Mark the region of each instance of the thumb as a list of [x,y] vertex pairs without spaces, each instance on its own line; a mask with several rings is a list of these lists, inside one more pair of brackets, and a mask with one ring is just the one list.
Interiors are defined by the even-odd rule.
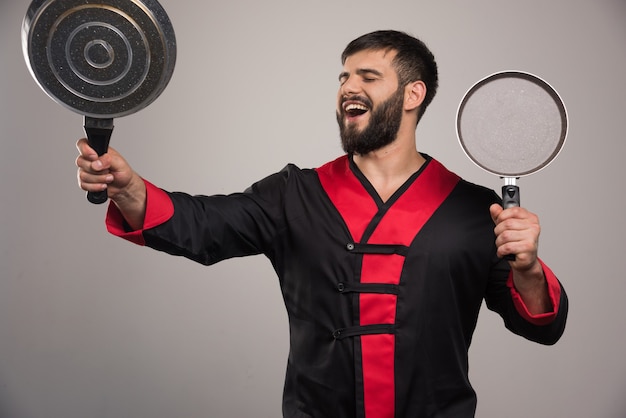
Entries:
[[98,155],[94,149],[90,147],[86,138],[82,138],[77,141],[76,146],[81,156],[86,159],[90,161],[94,161],[98,159]]
[[503,209],[501,205],[497,204],[492,204],[490,207],[490,213],[493,221],[496,223],[498,218],[503,211]]

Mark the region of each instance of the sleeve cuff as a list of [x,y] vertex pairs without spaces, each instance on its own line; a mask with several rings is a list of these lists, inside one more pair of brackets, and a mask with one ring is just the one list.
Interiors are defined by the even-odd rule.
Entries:
[[173,204],[168,194],[163,190],[158,188],[149,182],[144,180],[146,187],[146,213],[143,228],[139,230],[130,230],[120,211],[114,203],[110,202],[108,208],[105,222],[108,232],[114,235],[127,240],[138,245],[145,245],[143,234],[145,230],[155,227],[167,221],[173,216],[174,210]]
[[543,261],[539,260],[544,272],[547,281],[549,297],[553,308],[551,312],[535,315],[531,314],[528,310],[521,296],[514,287],[513,278],[513,273],[511,270],[507,281],[507,285],[510,289],[514,305],[519,314],[527,321],[535,325],[546,325],[550,323],[555,319],[559,309],[560,298],[561,294],[561,286],[556,276]]

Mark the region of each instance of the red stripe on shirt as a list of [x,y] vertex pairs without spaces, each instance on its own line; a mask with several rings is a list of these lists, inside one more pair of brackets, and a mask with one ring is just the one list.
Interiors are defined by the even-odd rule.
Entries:
[[[397,244],[409,246],[419,231],[458,183],[459,177],[448,171],[435,160],[431,160],[421,173],[386,213],[367,242],[369,244]],[[395,336],[390,334],[361,335],[361,350],[365,412],[366,417],[371,418],[393,417],[395,412],[395,355]],[[374,200],[350,170],[348,160],[345,156],[317,170],[322,185],[347,225],[353,238],[360,242],[363,233],[378,211]],[[405,257],[397,255],[365,254],[362,262],[360,279],[362,283],[376,283],[399,284]],[[383,324],[395,324],[397,305],[397,296],[384,294],[364,294],[359,295],[360,325]]]

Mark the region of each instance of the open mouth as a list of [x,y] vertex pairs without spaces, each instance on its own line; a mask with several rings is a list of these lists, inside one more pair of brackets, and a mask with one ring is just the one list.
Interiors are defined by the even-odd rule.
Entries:
[[343,112],[348,120],[360,117],[370,111],[371,107],[368,101],[362,98],[353,97],[351,98],[347,98],[343,101],[342,106]]
[[369,109],[368,107],[363,104],[359,103],[351,103],[344,105],[344,110],[346,114],[350,117],[357,117],[362,115],[366,113]]

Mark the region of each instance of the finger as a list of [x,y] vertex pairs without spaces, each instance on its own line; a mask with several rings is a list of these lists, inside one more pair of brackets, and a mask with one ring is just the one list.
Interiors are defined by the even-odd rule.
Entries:
[[86,138],[82,138],[77,141],[76,146],[81,156],[92,161],[98,158],[98,154],[97,153],[94,149],[90,147]]
[[104,156],[100,158],[93,161],[81,155],[79,155],[76,159],[75,163],[78,168],[83,171],[87,173],[96,174],[107,174],[110,167],[110,163],[109,159]]
[[508,243],[502,246],[498,247],[497,253],[498,257],[503,258],[508,255],[515,254],[515,259],[513,265],[521,267],[532,261],[536,258],[536,249],[526,243],[522,242],[511,242],[513,243]]
[[514,244],[520,242],[524,240],[528,237],[526,232],[521,230],[515,230],[507,229],[496,235],[496,246],[500,247],[509,245],[510,244]]
[[527,212],[524,208],[518,207],[511,207],[506,209],[503,209],[497,212],[497,216],[496,223],[501,223],[506,221],[510,219],[520,219],[526,217]]
[[83,190],[89,192],[100,192],[106,190],[108,186],[106,183],[88,183],[80,182],[79,180],[79,187]]
[[539,220],[536,215],[521,207],[514,207],[503,210],[498,216],[496,224],[502,228],[523,229],[528,226],[536,224],[537,225],[539,224]]
[[106,189],[108,184],[114,180],[114,176],[108,173],[102,174],[93,174],[88,172],[84,170],[79,169],[77,176],[79,187],[86,191],[101,191]]
[[520,228],[511,228],[499,230],[500,224],[496,229],[496,246],[505,248],[508,251],[518,252],[523,251],[537,251],[540,229],[537,224],[520,224]]
[[508,255],[519,255],[522,251],[522,247],[519,242],[515,241],[505,241],[496,239],[497,257],[503,258]]
[[111,183],[114,179],[113,174],[106,172],[96,172],[94,173],[83,170],[79,170],[78,174],[79,178],[82,182],[91,183]]
[[508,218],[510,219],[500,220],[499,221],[494,228],[494,233],[498,236],[509,236],[506,234],[516,231],[523,231],[529,229],[530,225],[527,221],[515,218]]
[[91,183],[80,183],[79,181],[79,187],[83,190],[89,192],[100,192],[106,190],[108,186],[107,184],[99,183],[89,184]]
[[497,204],[492,204],[489,209],[493,221],[497,224],[498,222],[498,218],[503,211],[503,209],[501,205]]

